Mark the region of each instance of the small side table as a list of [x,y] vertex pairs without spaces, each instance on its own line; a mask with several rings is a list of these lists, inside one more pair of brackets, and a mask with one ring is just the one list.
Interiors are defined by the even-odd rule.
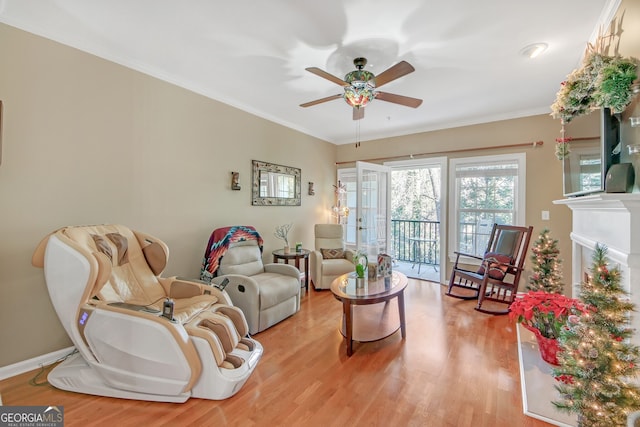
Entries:
[[285,253],[283,249],[279,249],[272,252],[273,256],[273,262],[275,263],[279,262],[280,259],[284,260],[284,263],[288,263],[289,260],[293,259],[295,267],[300,271],[300,260],[303,259],[304,261],[304,277],[305,291],[308,291],[309,277],[309,256],[311,251],[307,249],[301,249],[300,251],[296,251],[293,248],[289,253]]

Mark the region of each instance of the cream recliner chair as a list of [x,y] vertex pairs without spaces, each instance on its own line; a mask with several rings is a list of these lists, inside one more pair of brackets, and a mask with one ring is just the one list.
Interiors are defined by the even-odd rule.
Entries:
[[311,280],[315,289],[330,289],[332,283],[334,279],[343,274],[355,271],[355,267],[353,263],[354,252],[345,248],[343,224],[316,224],[314,229],[315,237],[315,251],[311,252],[310,259]]
[[292,265],[277,263],[262,264],[262,238],[252,226],[235,226],[216,229],[212,233],[205,255],[200,279],[204,281],[219,284],[225,279],[230,279],[226,289],[234,305],[240,308],[246,317],[250,333],[255,334],[266,329],[298,312],[300,308],[300,271]]
[[[163,242],[149,235],[134,231],[120,225],[64,227],[47,236],[36,249],[32,261],[35,266],[44,268],[45,279],[55,311],[78,352],[53,369],[48,376],[49,383],[58,388],[76,392],[113,397],[154,401],[183,402],[189,398],[224,399],[233,395],[241,388],[255,368],[263,352],[262,345],[247,336],[248,328],[242,312],[233,306],[226,292],[197,281],[159,277],[167,263],[168,249]],[[173,301],[173,315],[162,312],[168,297]]]

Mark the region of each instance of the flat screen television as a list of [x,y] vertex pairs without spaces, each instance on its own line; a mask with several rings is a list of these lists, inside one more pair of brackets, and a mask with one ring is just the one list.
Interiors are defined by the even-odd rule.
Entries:
[[[576,137],[570,143],[570,152],[563,160],[563,191],[565,197],[574,197],[605,191],[605,175],[612,164],[620,163],[621,144],[620,139],[620,123],[618,115],[612,115],[608,108],[595,110],[582,120],[582,123],[576,123],[575,130],[579,132],[589,132],[589,128],[598,130],[599,123],[599,136]],[[567,136],[573,136],[572,127],[574,120],[566,126]]]

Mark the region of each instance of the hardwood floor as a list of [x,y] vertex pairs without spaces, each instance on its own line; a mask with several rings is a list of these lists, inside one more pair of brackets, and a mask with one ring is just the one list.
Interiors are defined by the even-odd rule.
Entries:
[[310,291],[302,300],[301,312],[254,337],[264,345],[264,355],[257,368],[242,389],[234,396],[224,401],[193,399],[181,404],[134,401],[85,395],[57,390],[50,386],[33,386],[28,383],[36,372],[27,373],[0,382],[0,391],[4,405],[63,405],[65,414],[65,426],[117,425],[122,426],[342,426],[346,425],[389,426],[515,426],[538,427],[551,425],[524,415],[522,409],[515,326],[504,316],[491,316],[473,310],[475,302],[459,300],[444,296],[444,288],[437,284],[410,279],[406,292],[407,338],[402,341],[399,331],[384,340],[365,344],[354,342],[354,356],[346,357],[345,340],[339,332],[341,305],[329,291]]

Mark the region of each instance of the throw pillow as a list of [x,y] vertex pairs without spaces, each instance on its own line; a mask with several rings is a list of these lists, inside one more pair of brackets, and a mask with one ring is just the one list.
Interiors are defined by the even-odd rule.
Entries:
[[503,264],[511,264],[512,260],[510,256],[493,252],[489,252],[485,254],[481,265],[477,272],[478,274],[485,275],[485,266],[488,265],[488,273],[489,277],[498,280],[502,280],[505,276],[509,266]]
[[325,259],[336,259],[345,258],[345,254],[343,249],[321,249],[322,257]]

